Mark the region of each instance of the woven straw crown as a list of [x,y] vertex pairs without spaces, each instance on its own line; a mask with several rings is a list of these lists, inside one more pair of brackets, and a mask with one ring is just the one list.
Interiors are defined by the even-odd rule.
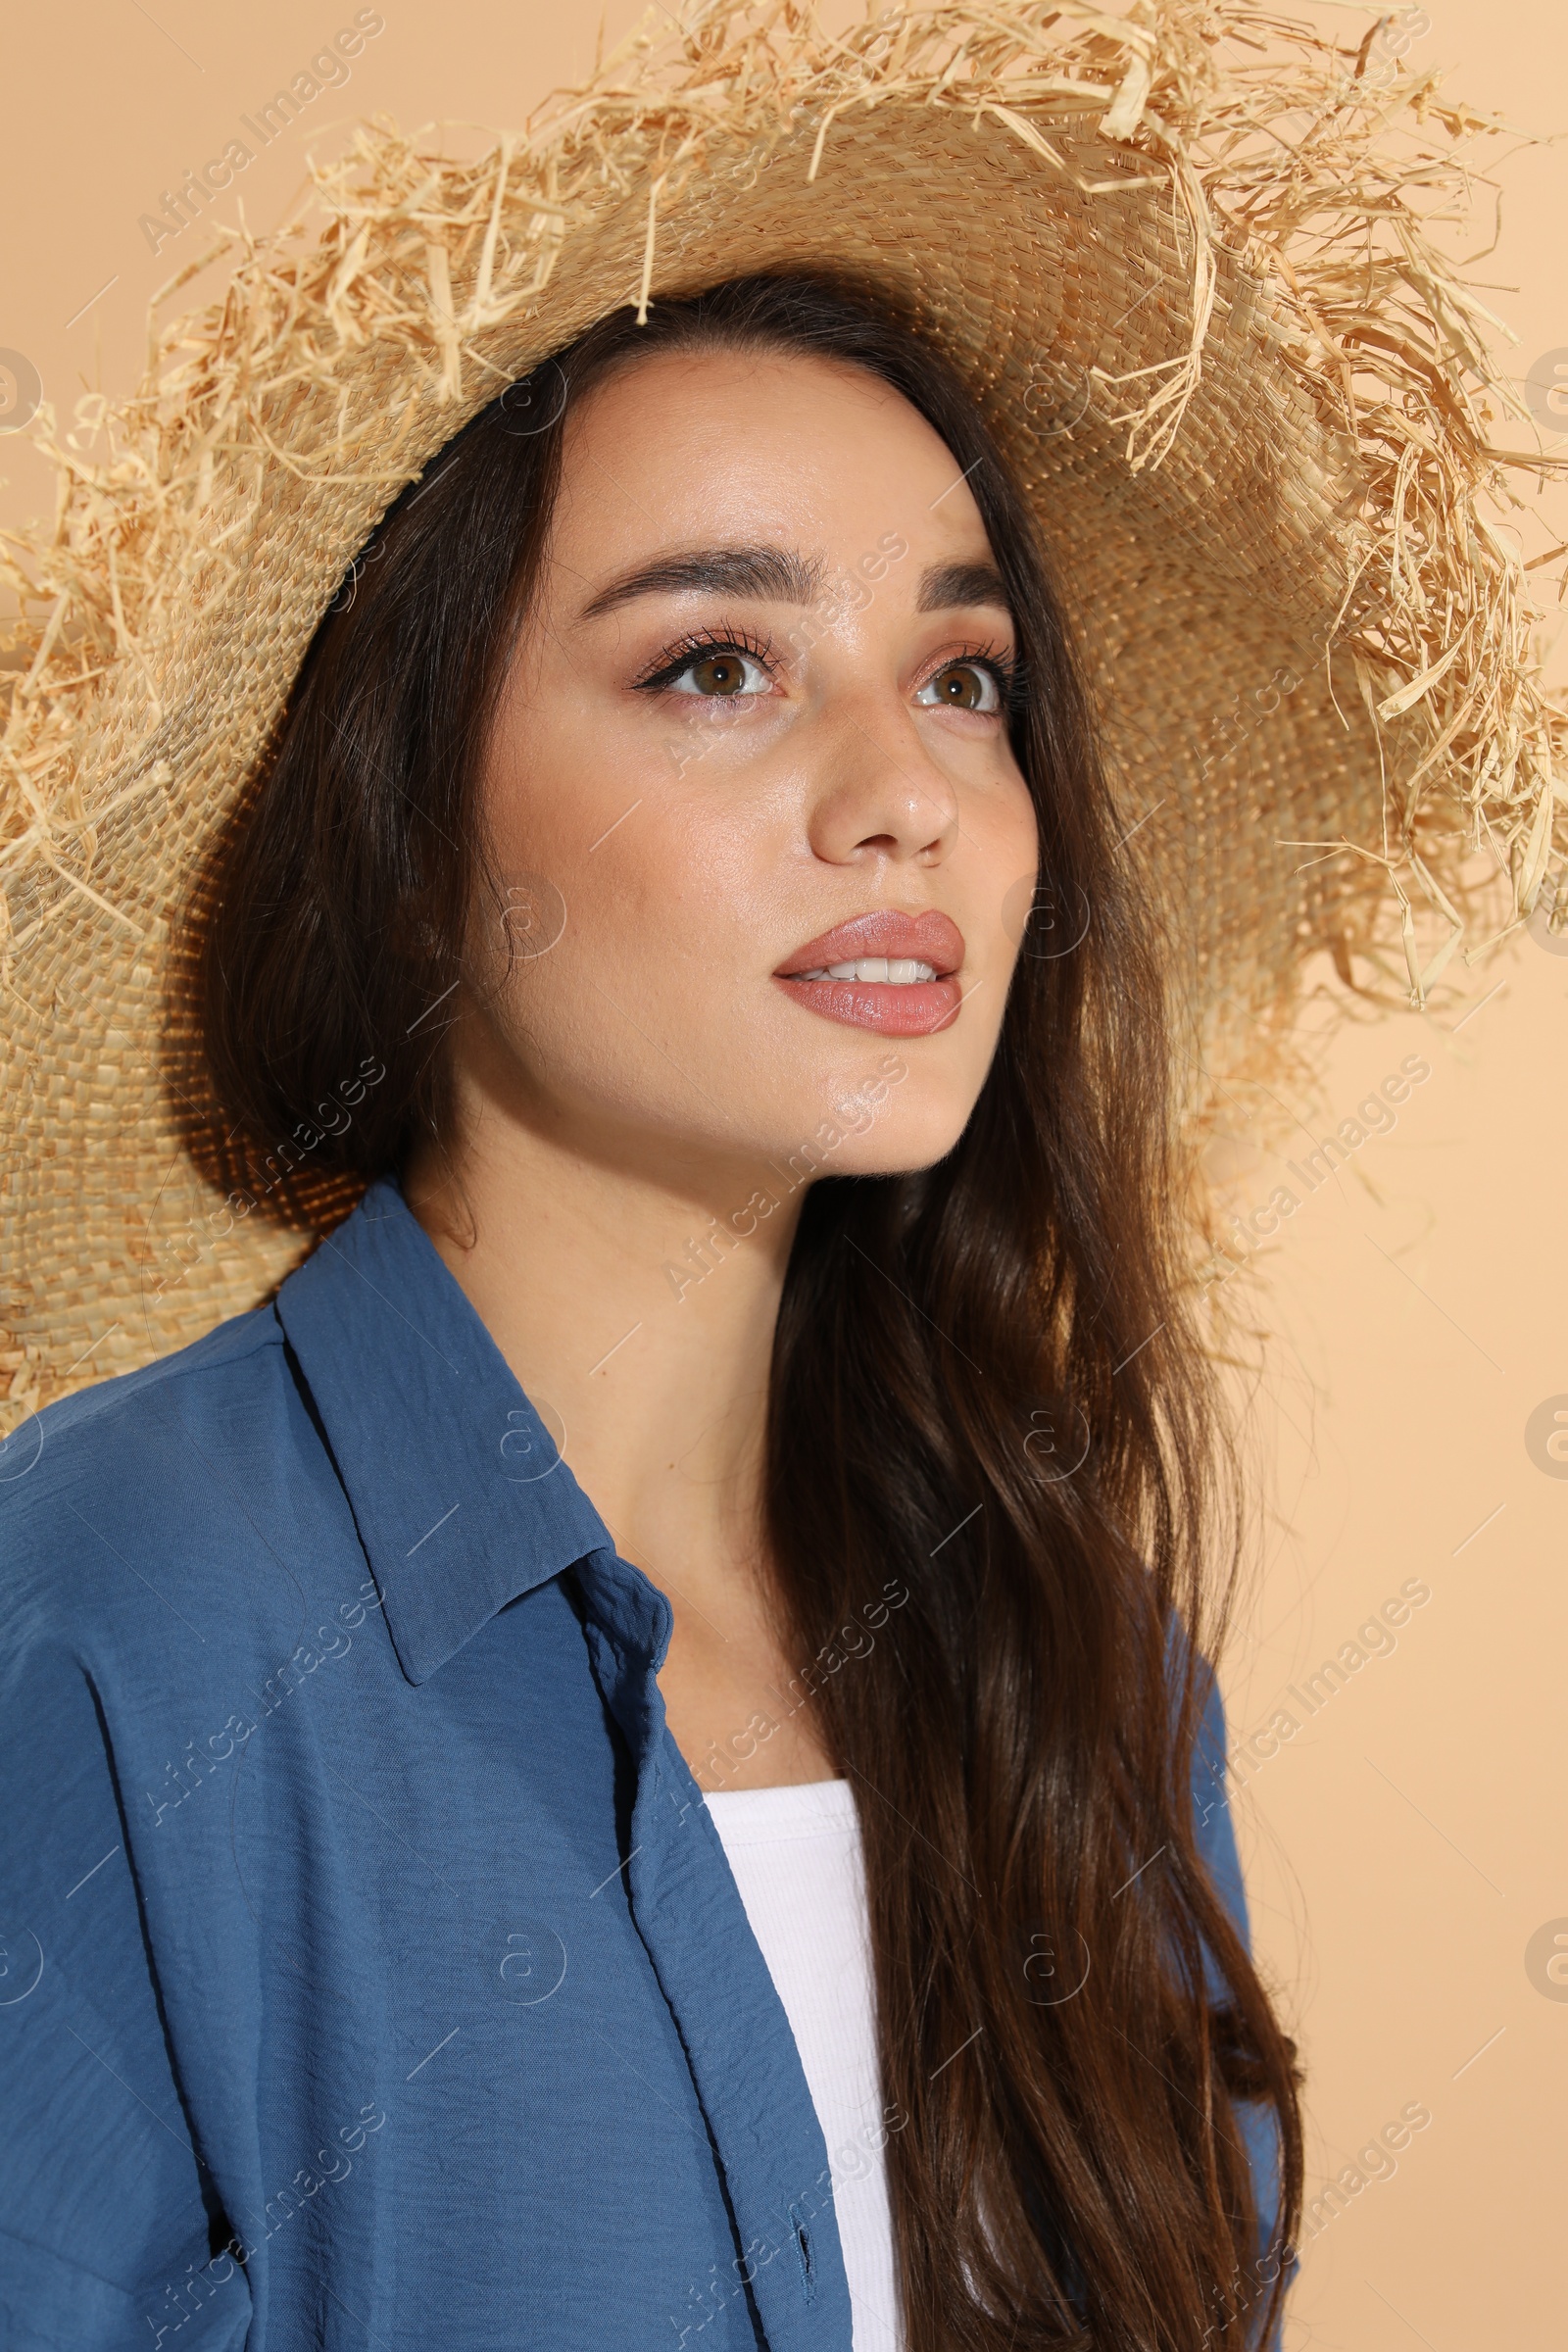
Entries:
[[[62,503],[53,528],[9,543],[24,612],[11,655],[0,786],[0,966],[6,1008],[0,1142],[11,1420],[74,1387],[149,1359],[261,1298],[312,1243],[297,1217],[225,1210],[194,1146],[210,1108],[175,1094],[190,1018],[176,947],[200,863],[244,794],[318,619],[376,518],[478,407],[603,314],[760,269],[827,264],[862,281],[956,359],[1035,504],[1085,638],[1141,890],[1164,930],[1188,1019],[1196,1120],[1211,1075],[1279,1069],[1304,958],[1327,949],[1347,980],[1398,953],[1415,1003],[1460,945],[1472,956],[1529,916],[1550,872],[1564,723],[1539,691],[1520,558],[1483,510],[1509,491],[1486,432],[1498,412],[1529,419],[1486,354],[1486,314],[1428,237],[1422,210],[1461,198],[1481,120],[1377,53],[1377,22],[1355,48],[1239,0],[1136,0],[1122,17],[1071,0],[910,7],[830,39],[801,7],[707,0],[674,35],[662,11],[593,77],[476,162],[452,162],[380,122],[314,178],[313,212],[262,241],[231,231],[165,289],[162,302],[220,255],[235,265],[222,299],[155,337],[148,378],[128,403],[86,402],[58,445]],[[324,1223],[353,1198],[325,1186],[315,1206]]]

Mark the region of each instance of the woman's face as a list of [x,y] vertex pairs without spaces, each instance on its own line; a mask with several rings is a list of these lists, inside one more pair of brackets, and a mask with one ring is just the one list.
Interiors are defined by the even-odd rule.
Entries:
[[587,395],[566,421],[562,487],[542,585],[510,673],[482,780],[483,814],[509,905],[475,912],[480,968],[512,975],[475,1019],[461,1024],[460,1100],[469,1118],[499,1107],[583,1152],[686,1186],[728,1164],[748,1184],[760,1155],[814,1154],[824,1173],[892,1172],[935,1162],[962,1133],[991,1061],[1037,861],[1033,804],[1008,746],[1003,689],[1015,636],[976,507],[948,447],[901,396],[847,366],[784,356],[714,353],[639,360]]

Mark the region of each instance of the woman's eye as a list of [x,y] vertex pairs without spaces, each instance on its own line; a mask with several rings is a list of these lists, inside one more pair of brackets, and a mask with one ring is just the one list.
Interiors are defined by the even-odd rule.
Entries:
[[922,685],[914,700],[928,707],[943,707],[991,713],[1001,711],[1002,700],[997,677],[986,664],[961,661],[948,663]]
[[680,672],[670,681],[670,691],[705,697],[725,699],[767,692],[770,683],[767,674],[758,661],[734,649],[719,649],[693,656],[685,662]]

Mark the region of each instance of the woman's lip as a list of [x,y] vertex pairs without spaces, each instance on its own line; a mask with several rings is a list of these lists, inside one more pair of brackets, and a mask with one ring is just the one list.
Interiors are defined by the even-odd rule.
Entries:
[[827,979],[808,981],[781,974],[773,975],[783,990],[809,1009],[833,1021],[893,1035],[908,1037],[932,1034],[948,1026],[956,1016],[964,992],[954,973],[925,983],[898,984]]
[[[786,982],[805,972],[869,957],[912,959],[930,964],[938,976],[936,981],[894,991],[902,995],[940,984],[962,966],[965,950],[963,936],[952,918],[932,908],[915,914],[886,907],[860,914],[807,942],[775,969],[775,977]],[[845,982],[811,984],[817,987],[866,988],[885,984]]]

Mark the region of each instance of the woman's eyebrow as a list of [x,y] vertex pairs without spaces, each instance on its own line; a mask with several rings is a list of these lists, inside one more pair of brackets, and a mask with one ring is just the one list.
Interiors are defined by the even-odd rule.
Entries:
[[808,559],[795,550],[762,545],[705,548],[663,557],[621,575],[594,596],[578,614],[582,620],[598,617],[630,601],[648,594],[696,591],[763,598],[808,607],[817,601],[825,569],[819,559]]
[[961,606],[994,606],[1010,613],[1010,601],[1004,579],[995,565],[988,562],[971,562],[929,566],[921,576],[916,608],[921,613]]

